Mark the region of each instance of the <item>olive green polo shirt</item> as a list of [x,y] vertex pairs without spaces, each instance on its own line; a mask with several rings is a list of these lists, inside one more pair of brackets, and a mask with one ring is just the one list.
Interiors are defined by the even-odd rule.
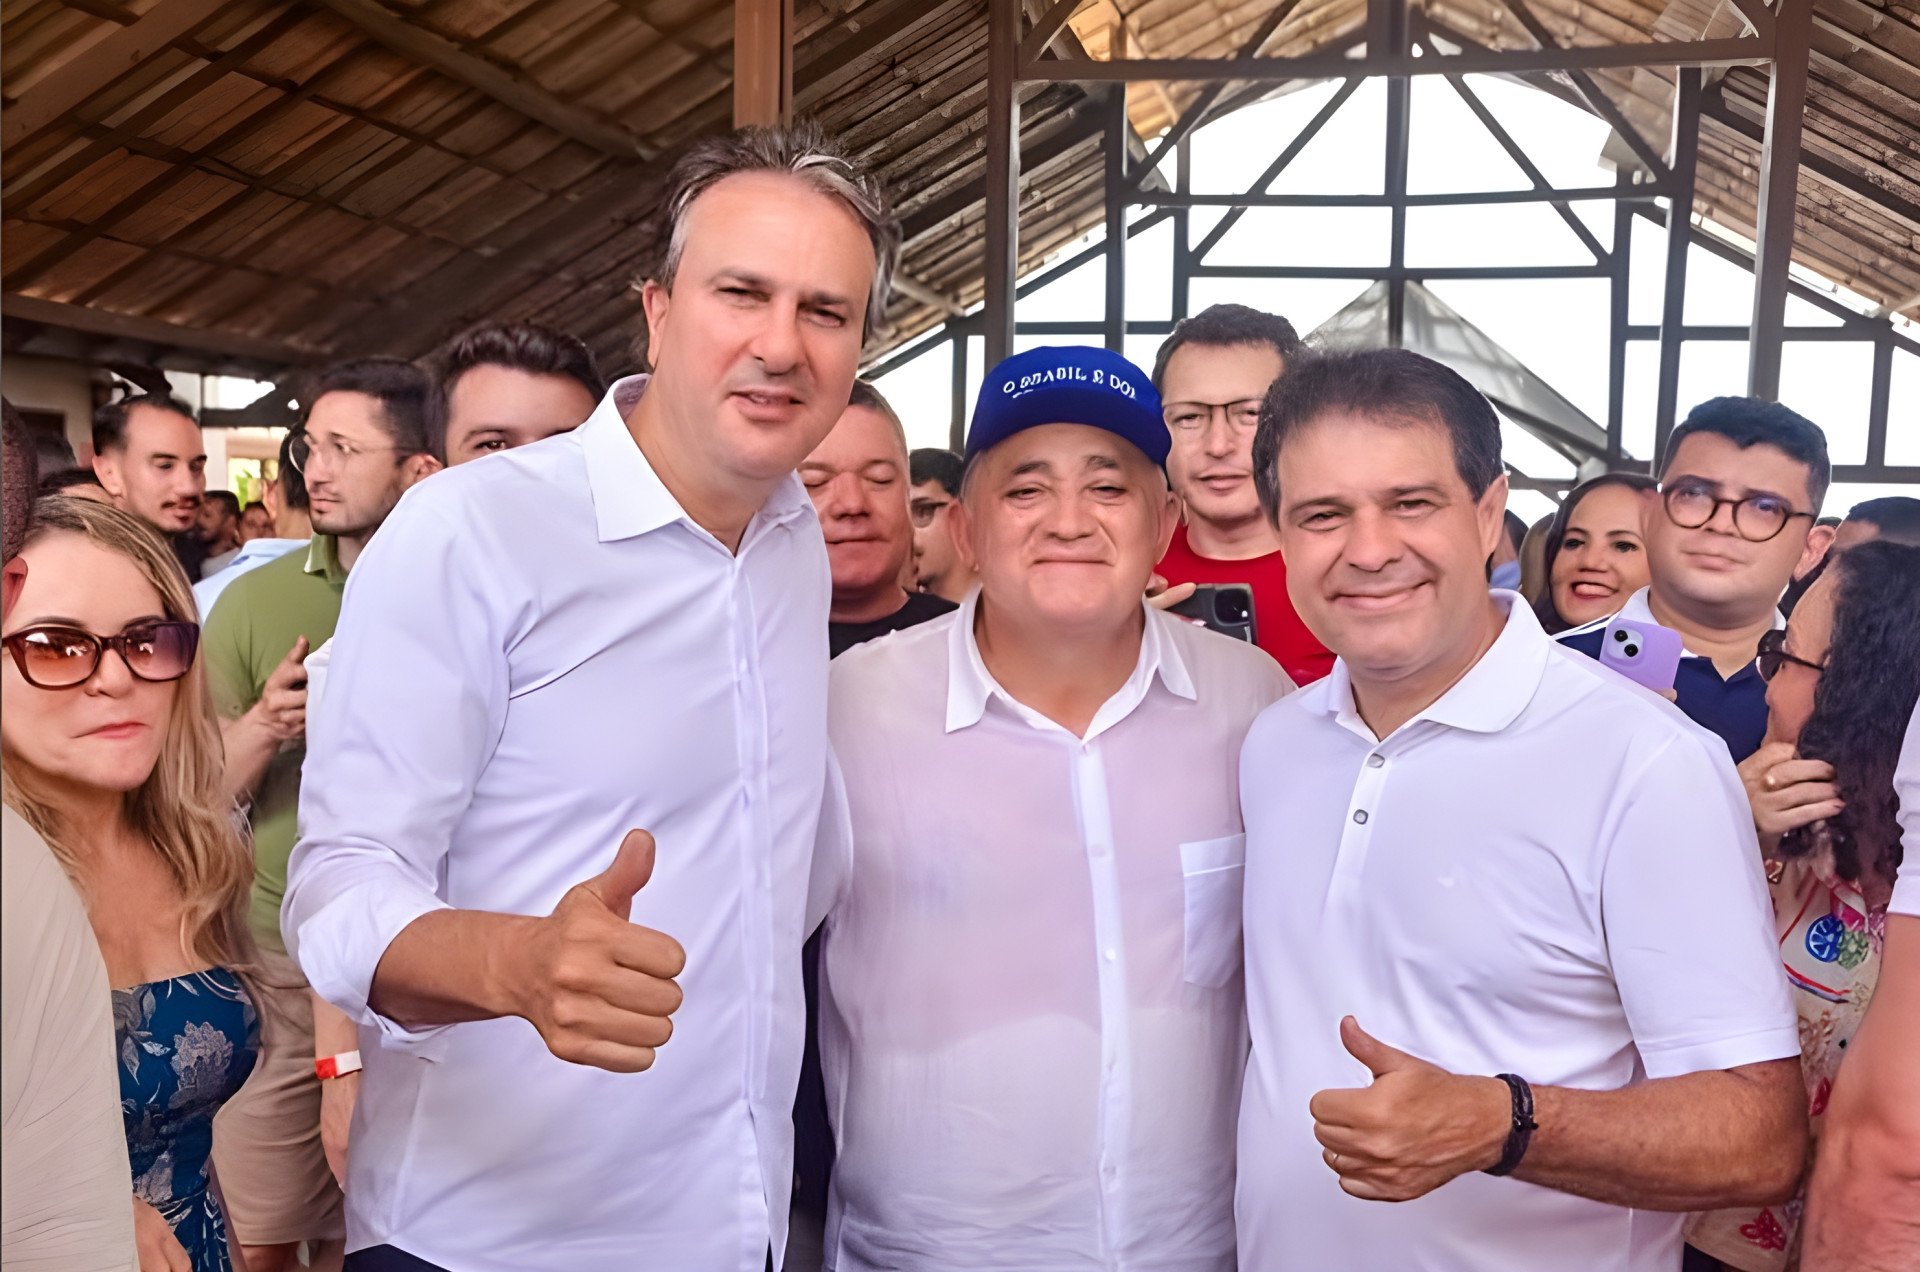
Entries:
[[[316,649],[335,634],[346,577],[331,536],[316,535],[305,550],[296,549],[246,574],[228,586],[204,620],[202,642],[214,705],[224,719],[244,715],[261,697],[267,680],[301,635]],[[249,915],[256,937],[270,950],[284,952],[278,918],[286,888],[288,860],[294,844],[304,740],[283,745],[272,761],[255,794],[249,815],[257,865]]]

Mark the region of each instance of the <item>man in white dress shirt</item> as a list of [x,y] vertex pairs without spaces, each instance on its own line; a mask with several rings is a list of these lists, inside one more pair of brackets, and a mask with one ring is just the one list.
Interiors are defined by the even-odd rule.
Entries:
[[350,1269],[759,1272],[784,1245],[795,1081],[801,1046],[800,946],[826,766],[827,555],[795,468],[842,413],[898,236],[880,188],[813,129],[751,130],[694,147],[669,177],[667,259],[643,292],[653,376],[620,380],[581,428],[447,473],[409,494],[354,569],[323,706],[311,727],[301,830],[282,916],[287,942],[316,990],[362,1023],[364,1074],[347,1169]]
[[826,1266],[839,1272],[1124,1269],[1226,1272],[1234,1267],[1231,1197],[1235,1112],[1246,1049],[1240,971],[1241,830],[1236,791],[1237,750],[1253,717],[1292,686],[1266,653],[1145,606],[1141,594],[1175,527],[1176,506],[1162,468],[1170,442],[1150,380],[1118,355],[1098,348],[1039,348],[1007,359],[986,376],[972,424],[956,539],[982,583],[958,611],[846,653],[834,664],[830,730],[845,782],[852,834],[844,885],[826,921],[821,1032],[827,1091],[839,1147],[829,1211]]
[[1240,1122],[1237,1204],[1241,1267],[1254,1272],[1331,1268],[1491,1272],[1671,1272],[1680,1262],[1682,1211],[1791,1196],[1801,1169],[1806,1130],[1795,1017],[1780,970],[1750,814],[1725,747],[1665,701],[1548,639],[1518,595],[1485,587],[1507,495],[1496,415],[1456,372],[1404,350],[1327,354],[1294,369],[1268,394],[1256,443],[1256,472],[1287,557],[1290,595],[1311,629],[1340,658],[1330,676],[1266,712],[1250,731],[1241,766],[1246,829],[1246,955],[1251,1049]]

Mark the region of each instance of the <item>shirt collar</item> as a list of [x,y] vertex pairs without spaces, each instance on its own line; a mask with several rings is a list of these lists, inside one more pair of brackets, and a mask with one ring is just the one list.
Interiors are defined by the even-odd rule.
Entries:
[[[1034,727],[1063,731],[1060,726],[1017,700],[999,685],[985,665],[973,633],[981,590],[976,586],[952,617],[948,635],[949,683],[945,731],[951,733],[979,723],[991,698],[997,697],[1011,710]],[[1163,624],[1178,621],[1143,603],[1145,619],[1138,661],[1128,680],[1097,712],[1083,740],[1089,741],[1127,717],[1145,698],[1156,677],[1171,694],[1197,702],[1197,692],[1189,670],[1177,646]]]
[[[1658,619],[1652,614],[1650,606],[1650,587],[1644,587],[1630,596],[1616,617],[1622,619],[1654,625],[1661,625]],[[1777,607],[1774,612],[1772,626],[1776,629],[1785,628],[1787,618]],[[1684,657],[1695,658],[1704,657],[1683,645],[1682,653]],[[1606,627],[1612,620],[1602,619],[1588,627]]]
[[[655,472],[626,424],[651,379],[642,374],[616,380],[598,406],[577,431],[584,454],[589,488],[600,542],[607,542],[639,536],[681,520],[694,524]],[[774,490],[754,520],[777,525],[812,507],[802,483],[790,473]]]
[[330,583],[338,585],[344,583],[348,571],[340,563],[335,536],[316,533],[309,542],[303,568],[305,573],[321,575]]
[[[1505,612],[1505,622],[1496,640],[1463,677],[1401,728],[1425,721],[1473,732],[1496,733],[1511,725],[1531,702],[1553,653],[1554,642],[1545,634],[1531,608],[1514,593],[1496,592],[1492,598]],[[1339,659],[1328,677],[1321,707],[1344,726],[1372,740],[1378,740],[1357,711],[1346,661]]]

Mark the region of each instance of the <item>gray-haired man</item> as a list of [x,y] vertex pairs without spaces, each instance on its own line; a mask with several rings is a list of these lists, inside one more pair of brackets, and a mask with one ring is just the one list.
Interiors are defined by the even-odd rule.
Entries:
[[670,254],[643,294],[654,375],[620,380],[581,428],[441,475],[404,502],[357,566],[323,705],[311,727],[302,827],[281,924],[314,989],[361,1022],[366,1075],[352,1132],[348,1185],[349,1267],[495,1269],[759,1271],[783,1245],[791,1167],[790,1113],[801,1046],[800,956],[809,870],[825,780],[827,552],[795,469],[848,403],[864,332],[881,304],[898,234],[879,188],[815,132],[754,130],[696,147],[669,178]]

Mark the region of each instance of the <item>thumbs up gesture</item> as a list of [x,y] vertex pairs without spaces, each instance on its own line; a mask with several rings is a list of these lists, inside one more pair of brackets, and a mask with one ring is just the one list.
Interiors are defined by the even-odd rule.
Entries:
[[1511,1096],[1506,1084],[1498,1078],[1456,1075],[1375,1039],[1349,1015],[1340,1022],[1343,1047],[1373,1075],[1371,1085],[1358,1089],[1324,1089],[1309,1101],[1315,1135],[1325,1151],[1322,1155],[1348,1194],[1368,1200],[1403,1201],[1418,1197],[1464,1173],[1493,1166],[1500,1160],[1511,1123]]
[[518,997],[521,1014],[535,1026],[552,1053],[563,1059],[620,1073],[647,1070],[672,1032],[671,1016],[683,999],[674,978],[684,969],[685,952],[674,938],[628,921],[633,897],[647,884],[654,865],[655,843],[648,831],[629,831],[607,870],[570,888],[547,918],[536,921],[524,950]]

